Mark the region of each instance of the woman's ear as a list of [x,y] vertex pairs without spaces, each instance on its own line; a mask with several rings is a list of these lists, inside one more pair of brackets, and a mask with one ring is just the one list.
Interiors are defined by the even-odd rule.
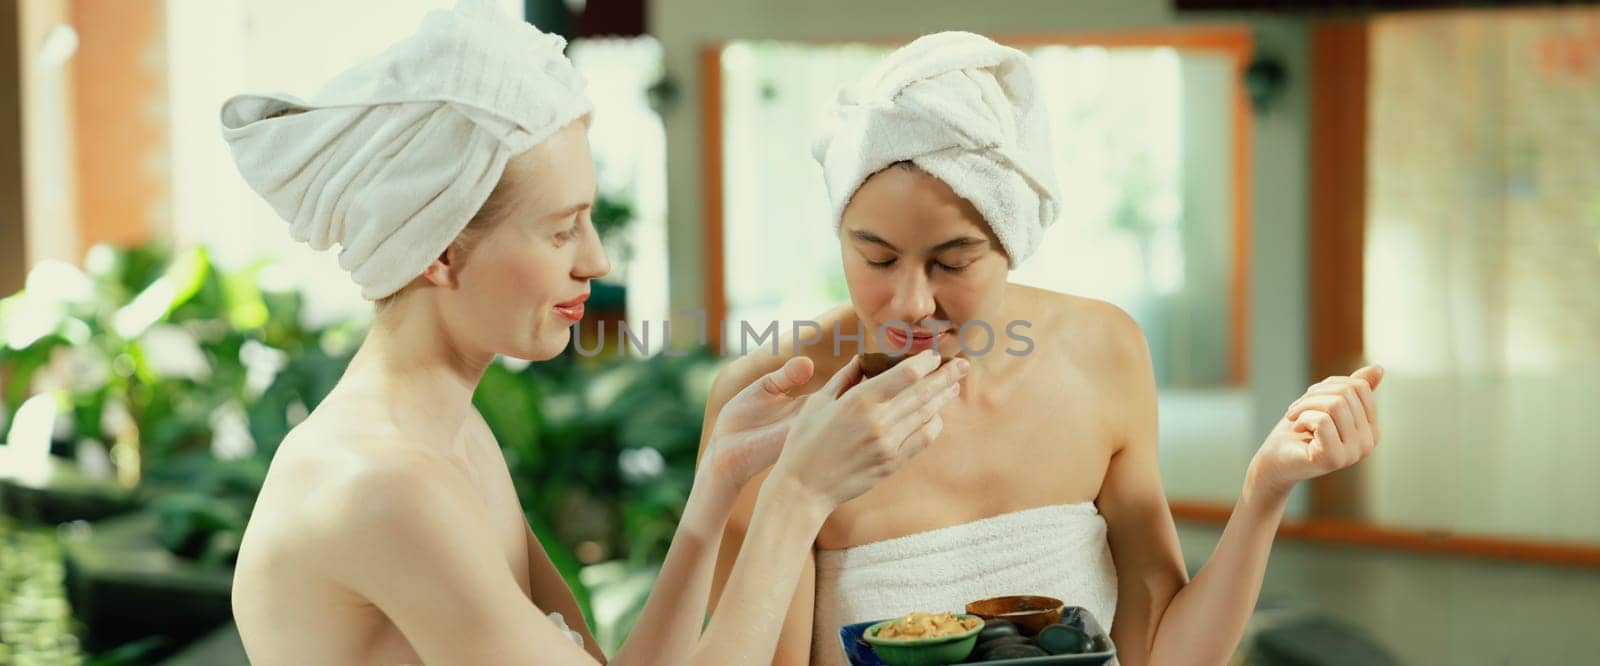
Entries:
[[455,267],[460,261],[460,248],[458,244],[452,242],[443,252],[424,269],[420,276],[435,286],[453,288],[457,286],[457,277]]

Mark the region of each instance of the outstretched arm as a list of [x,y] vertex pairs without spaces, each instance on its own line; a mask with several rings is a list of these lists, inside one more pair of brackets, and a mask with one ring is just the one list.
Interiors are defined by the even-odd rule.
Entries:
[[1112,632],[1124,666],[1151,664],[1224,664],[1232,657],[1258,599],[1272,544],[1286,508],[1289,493],[1296,483],[1355,464],[1369,455],[1377,441],[1376,405],[1371,392],[1382,378],[1382,368],[1365,367],[1350,377],[1332,377],[1312,387],[1281,418],[1252,461],[1243,491],[1212,555],[1191,582],[1187,579],[1175,528],[1159,478],[1156,437],[1156,392],[1147,349],[1135,326],[1119,346],[1127,380],[1122,383],[1126,437],[1121,450],[1113,459],[1100,500],[1118,573],[1119,602]]
[[[776,666],[804,666],[810,663],[810,656],[815,579],[814,553],[809,553],[799,575],[799,580],[779,636],[772,664]],[[753,478],[740,493],[722,535],[710,592],[710,607],[714,613],[727,586],[748,534],[760,488],[765,479],[765,472]],[[706,409],[699,460],[704,463],[709,438],[715,427],[724,405],[737,393],[756,380],[759,367],[755,364],[735,363],[723,369],[713,386]]]

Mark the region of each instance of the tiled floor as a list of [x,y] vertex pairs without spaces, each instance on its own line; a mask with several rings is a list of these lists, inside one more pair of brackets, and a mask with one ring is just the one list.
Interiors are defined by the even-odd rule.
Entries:
[[[1600,571],[1534,566],[1323,545],[1281,540],[1274,549],[1263,590],[1262,605],[1317,609],[1363,628],[1405,665],[1555,665],[1600,664]],[[1206,560],[1220,535],[1219,528],[1183,525],[1179,527],[1184,554],[1192,572]]]

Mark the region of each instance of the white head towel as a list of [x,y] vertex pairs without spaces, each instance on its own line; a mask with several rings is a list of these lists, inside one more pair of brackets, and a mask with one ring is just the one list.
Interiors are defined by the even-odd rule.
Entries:
[[363,297],[376,300],[394,293],[421,273],[450,244],[487,199],[511,157],[532,147],[591,111],[581,78],[563,53],[565,40],[502,14],[489,0],[464,0],[452,10],[429,12],[418,31],[374,58],[339,74],[307,103],[289,95],[241,95],[228,100],[221,109],[223,135],[245,180],[290,224],[293,238],[321,251],[339,243],[339,263],[361,287]]
[[970,32],[946,32],[924,36],[890,54],[853,85],[842,89],[812,152],[822,166],[837,228],[848,200],[868,177],[894,163],[907,160],[941,180],[977,208],[1001,242],[1013,268],[1030,256],[1060,212],[1060,196],[1052,162],[1049,119],[1026,54]]

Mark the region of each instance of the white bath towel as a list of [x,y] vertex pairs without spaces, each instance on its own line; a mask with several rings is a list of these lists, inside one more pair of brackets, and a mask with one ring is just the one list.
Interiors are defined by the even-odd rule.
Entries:
[[969,523],[845,549],[817,551],[812,650],[812,665],[846,666],[837,631],[842,625],[896,617],[912,612],[963,612],[967,603],[989,597],[1024,594],[1056,597],[1070,606],[1083,606],[1109,633],[1117,601],[1116,574],[1106,538],[1106,523],[1092,503],[1040,507],[1009,513]]
[[841,90],[813,147],[813,156],[821,164],[831,203],[833,223],[839,226],[848,201],[867,178],[895,162],[910,161],[947,184],[981,213],[1007,252],[1011,267],[1016,267],[1035,251],[1045,230],[1058,219],[1061,198],[1053,164],[1048,114],[1026,54],[970,32],[945,32],[922,37],[886,57],[856,83]]
[[565,637],[573,642],[580,648],[585,648],[585,641],[583,635],[579,632],[571,628],[567,623],[562,613],[558,612],[552,612],[547,616],[550,620]]
[[417,32],[376,57],[339,74],[308,102],[283,94],[235,96],[220,110],[224,136],[244,179],[290,224],[292,237],[321,251],[338,243],[340,265],[351,274],[369,300],[391,295],[420,274],[456,237],[489,196],[509,160],[591,111],[581,78],[563,53],[565,41],[501,13],[490,0],[463,0],[454,10],[429,12]]

